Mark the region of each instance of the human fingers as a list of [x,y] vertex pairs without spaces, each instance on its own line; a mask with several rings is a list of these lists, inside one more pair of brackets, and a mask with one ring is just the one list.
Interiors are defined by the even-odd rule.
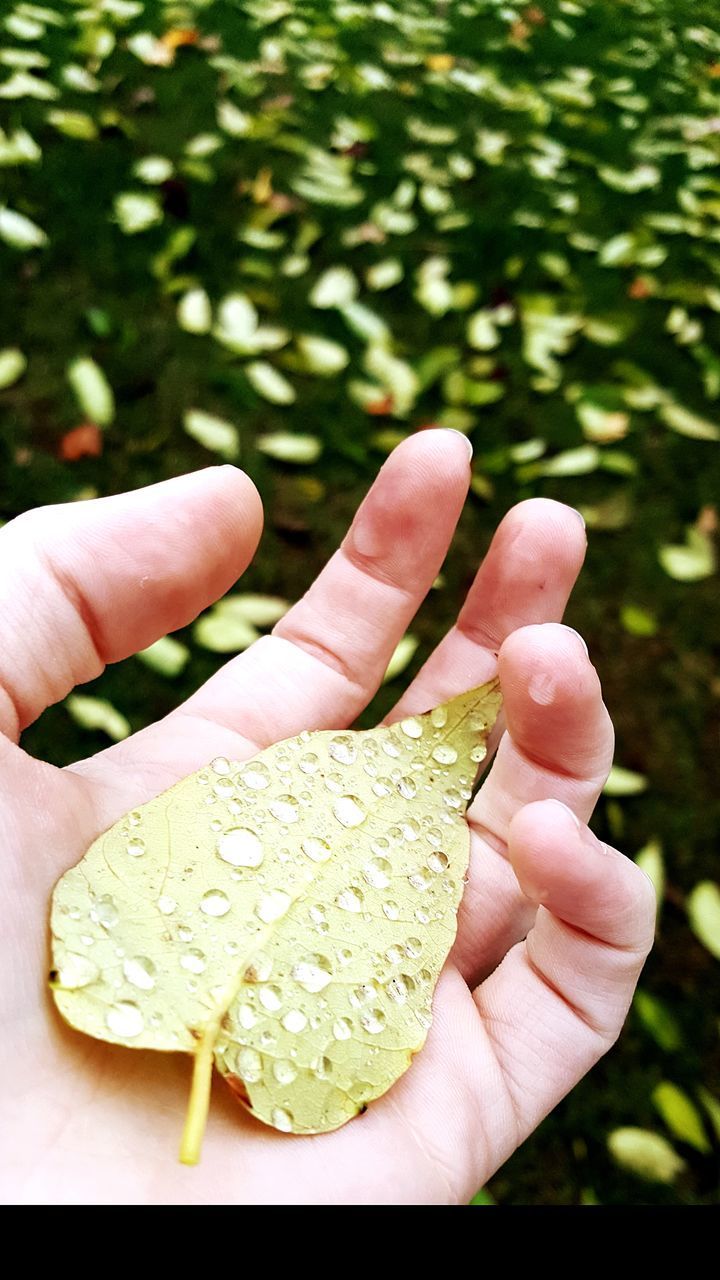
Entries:
[[462,903],[454,959],[472,986],[499,963],[506,951],[528,932],[534,917],[534,905],[522,894],[507,855],[508,833],[513,816],[532,801],[553,797],[567,803],[584,821],[590,816],[611,765],[614,737],[598,678],[580,636],[565,626],[551,623],[526,627],[513,633],[500,649],[499,666],[507,726],[491,769],[467,814],[473,835],[468,883]]
[[[469,459],[465,441],[455,431],[427,430],[412,437],[395,449],[363,502],[342,545],[309,591],[276,627],[274,632],[231,661],[170,717],[80,766],[85,776],[104,782],[112,769],[128,805],[150,797],[219,753],[244,758],[270,743],[308,728],[340,727],[352,722],[380,683],[393,649],[437,574],[463,504],[469,481]],[[113,805],[125,803],[116,789]]]
[[583,521],[578,512],[562,503],[540,498],[523,501],[511,509],[500,523],[462,607],[457,622],[434,651],[387,719],[392,721],[427,709],[462,691],[483,683],[495,673],[498,649],[512,632],[529,624],[560,620],[585,556],[586,542]]
[[108,662],[118,661],[190,621],[229,587],[251,559],[261,531],[262,511],[259,495],[249,478],[235,468],[227,466],[204,470],[119,496],[32,510],[0,530],[0,630],[0,730],[13,739],[49,705],[64,697],[76,684],[95,678]]
[[526,940],[513,948],[496,971],[473,994],[482,1019],[481,1052],[489,1036],[515,1123],[494,1154],[499,1165],[612,1045],[620,1032],[641,970],[654,938],[655,894],[647,877],[626,857],[599,841],[564,805],[548,800],[527,805],[512,819],[508,852],[521,888],[538,909],[536,921]]

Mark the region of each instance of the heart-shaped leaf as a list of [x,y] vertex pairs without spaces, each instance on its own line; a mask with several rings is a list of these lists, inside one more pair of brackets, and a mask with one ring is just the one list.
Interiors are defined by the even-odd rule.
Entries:
[[124,1045],[195,1054],[193,1083],[181,1159],[197,1160],[207,1111],[213,1061],[238,1097],[258,1118],[280,1130],[304,1134],[332,1130],[351,1118],[398,1080],[424,1042],[430,1022],[432,993],[453,941],[469,853],[469,831],[463,816],[501,701],[497,680],[419,716],[367,731],[301,733],[242,763],[220,758],[124,818],[96,840],[80,864],[65,874],[55,889],[52,913],[54,999],[68,1023],[97,1038]]

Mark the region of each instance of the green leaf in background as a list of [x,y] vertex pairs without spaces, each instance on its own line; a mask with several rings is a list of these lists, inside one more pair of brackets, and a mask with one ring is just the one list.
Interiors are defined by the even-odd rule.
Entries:
[[613,765],[603,788],[603,793],[608,796],[615,797],[624,797],[638,795],[645,791],[648,785],[647,779],[642,775],[618,765]]
[[131,727],[125,716],[121,713],[106,699],[82,694],[70,694],[65,701],[65,707],[75,722],[85,730],[100,730],[114,741],[120,741],[130,735]]
[[629,1172],[648,1180],[671,1185],[686,1168],[686,1163],[663,1136],[655,1132],[635,1127],[620,1127],[608,1135],[608,1149],[615,1162]]
[[103,371],[95,361],[88,357],[79,357],[68,366],[67,377],[82,413],[92,422],[101,427],[109,426],[113,422],[115,414],[115,401],[112,389]]
[[410,664],[419,646],[419,639],[410,633],[406,633],[398,643],[391,657],[383,679],[383,683],[388,683],[398,677]]
[[95,141],[98,137],[98,130],[93,118],[84,112],[57,109],[47,112],[46,120],[61,133],[70,138],[86,141]]
[[339,343],[317,335],[301,334],[297,338],[297,346],[301,357],[303,371],[325,377],[334,377],[348,365],[350,358],[349,353],[346,348]]
[[283,432],[279,431],[260,436],[255,443],[259,451],[274,459],[286,463],[301,465],[314,463],[320,457],[322,450],[322,442],[316,437],[308,434]]
[[317,280],[311,291],[309,299],[311,305],[319,309],[342,308],[353,302],[357,298],[358,288],[358,282],[353,272],[347,267],[338,266],[329,268]]
[[252,386],[258,394],[271,403],[284,406],[292,404],[296,398],[296,393],[294,388],[281,372],[268,362],[259,360],[251,362],[245,366],[245,373]]
[[652,1094],[652,1101],[664,1122],[675,1138],[692,1146],[702,1154],[709,1154],[710,1147],[698,1109],[685,1092],[672,1082],[664,1081],[657,1085]]
[[634,636],[642,638],[648,638],[657,634],[658,628],[657,619],[651,611],[635,604],[629,603],[620,608],[620,621],[625,631]]
[[215,415],[199,409],[190,409],[185,412],[183,419],[183,426],[186,433],[209,450],[231,462],[236,461],[240,454],[240,436],[237,426]]
[[634,861],[648,877],[653,885],[656,894],[658,915],[664,899],[665,889],[665,867],[662,846],[657,839],[651,839],[636,855]]
[[212,311],[209,296],[203,288],[194,288],[183,294],[178,303],[177,313],[178,325],[187,332],[195,334],[206,334],[210,332],[212,325]]
[[138,652],[137,657],[150,669],[167,678],[175,678],[184,670],[191,656],[188,648],[172,636],[166,636],[159,639],[147,648]]
[[48,243],[48,237],[43,229],[26,216],[3,205],[0,209],[0,239],[13,248],[23,251],[44,247]]
[[238,615],[222,601],[198,619],[193,629],[194,640],[200,647],[221,654],[240,652],[247,648],[259,638],[260,632],[241,615]]
[[262,629],[274,626],[288,611],[291,607],[290,602],[279,597],[254,593],[243,593],[225,597],[222,606],[225,611],[245,620],[253,626]]
[[683,1042],[680,1027],[666,1003],[643,989],[637,989],[634,999],[633,1007],[643,1026],[650,1034],[661,1049],[667,1052],[674,1052],[681,1048]]
[[712,441],[720,441],[720,426],[674,403],[666,403],[659,406],[658,413],[663,422],[673,430],[690,438]]
[[113,207],[115,220],[123,233],[127,235],[133,235],[141,233],[159,224],[163,219],[163,210],[158,198],[153,194],[142,192],[127,192],[118,194],[115,198]]
[[13,347],[0,350],[0,391],[12,386],[22,377],[27,367],[27,359],[19,348]]
[[720,884],[707,880],[697,884],[687,898],[686,907],[690,927],[697,938],[712,955],[720,960]]
[[717,1142],[720,1143],[720,1101],[703,1086],[698,1086],[698,1095],[709,1118]]
[[133,168],[133,173],[136,178],[149,185],[161,185],[171,178],[175,167],[168,158],[157,155],[148,155],[137,161]]
[[687,529],[685,545],[667,545],[660,547],[658,554],[661,566],[670,577],[681,582],[695,582],[703,580],[716,572],[717,560],[714,544],[710,536],[696,526],[692,526]]

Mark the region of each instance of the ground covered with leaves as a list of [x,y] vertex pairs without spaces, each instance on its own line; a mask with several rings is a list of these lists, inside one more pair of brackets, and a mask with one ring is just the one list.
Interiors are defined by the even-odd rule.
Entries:
[[263,492],[268,526],[260,555],[241,587],[190,629],[114,669],[46,716],[25,735],[28,749],[65,764],[160,716],[299,597],[335,545],[382,458],[403,436],[436,422],[465,431],[475,446],[473,489],[447,568],[403,643],[367,721],[386,710],[451,621],[494,526],[513,501],[540,493],[580,507],[591,536],[588,563],[568,617],[587,636],[618,731],[617,762],[596,817],[596,829],[643,862],[662,899],[658,939],[620,1045],[493,1180],[480,1203],[709,1203],[716,1199],[720,1111],[720,893],[717,857],[720,606],[716,572],[717,498],[720,480],[720,41],[711,0],[553,0],[528,6],[481,0],[352,3],[347,0],[54,0],[53,4],[9,3],[0,22],[0,503],[5,520],[33,505],[114,493],[227,458],[245,467]]

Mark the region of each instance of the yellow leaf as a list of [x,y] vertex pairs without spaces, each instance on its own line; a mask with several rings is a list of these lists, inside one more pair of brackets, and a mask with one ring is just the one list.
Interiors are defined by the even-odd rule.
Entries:
[[469,853],[470,834],[463,815],[502,699],[497,680],[421,715],[369,731],[301,733],[242,763],[220,758],[116,823],[56,885],[52,911],[54,1000],[66,1021],[89,1035],[120,1045],[193,1054],[196,1063],[180,1159],[193,1164],[199,1157],[214,1062],[241,1101],[260,1119],[282,1131],[313,1134],[338,1128],[393,1085],[423,1044],[431,1021],[432,993],[453,941]]

